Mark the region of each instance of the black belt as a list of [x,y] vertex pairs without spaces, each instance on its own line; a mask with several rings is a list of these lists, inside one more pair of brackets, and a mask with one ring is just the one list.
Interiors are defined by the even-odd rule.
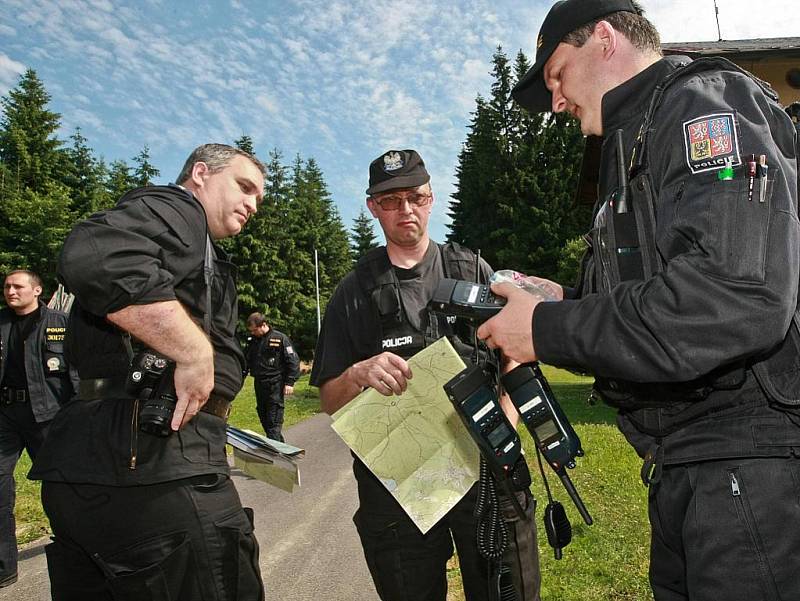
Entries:
[[[126,390],[124,380],[115,378],[98,378],[94,379],[80,379],[77,399],[85,401],[103,399],[134,399],[135,397]],[[210,396],[201,409],[201,411],[211,414],[226,420],[230,414],[231,406],[231,401],[215,396]]]
[[24,403],[30,401],[30,396],[27,389],[19,389],[8,387],[3,387],[0,391],[0,403],[8,405],[15,403]]

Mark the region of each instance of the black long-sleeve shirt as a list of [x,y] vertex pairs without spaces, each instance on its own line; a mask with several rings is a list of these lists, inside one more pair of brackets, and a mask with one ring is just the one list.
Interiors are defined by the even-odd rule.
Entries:
[[[70,316],[67,344],[67,355],[82,379],[125,377],[129,363],[120,330],[105,320],[106,315],[130,305],[178,300],[201,329],[206,308],[206,288],[203,272],[207,235],[206,215],[201,204],[188,192],[176,186],[133,189],[113,208],[93,215],[75,227],[62,248],[58,270],[60,279],[77,298]],[[134,400],[111,399],[79,400],[66,405],[53,420],[48,437],[34,464],[30,477],[38,479],[109,485],[149,484],[209,473],[227,473],[225,420],[202,411],[180,430],[165,438],[138,432]],[[234,334],[237,321],[237,302],[234,266],[227,262],[222,251],[214,247],[211,319],[209,336],[214,350],[215,383],[212,395],[232,400],[242,386],[244,357]],[[129,467],[135,455],[136,469]]]

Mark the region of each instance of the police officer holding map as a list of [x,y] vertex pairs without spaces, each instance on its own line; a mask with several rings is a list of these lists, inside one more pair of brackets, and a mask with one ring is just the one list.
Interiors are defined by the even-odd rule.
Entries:
[[[466,324],[429,312],[426,306],[442,277],[474,280],[479,274],[484,282],[492,272],[483,260],[476,275],[474,253],[453,243],[441,245],[429,240],[428,223],[434,201],[429,175],[419,154],[413,150],[388,150],[370,164],[367,206],[382,228],[387,244],[367,253],[338,286],[326,310],[311,376],[311,383],[319,387],[323,411],[332,414],[369,386],[385,396],[402,395],[412,374],[406,360],[439,337],[433,333],[450,334],[456,348],[461,349],[467,362],[472,351],[472,338],[464,333]],[[357,457],[353,466],[358,488],[360,506],[354,518],[378,595],[385,601],[412,599],[423,601],[444,601],[447,593],[446,564],[456,546],[466,598],[471,601],[489,599],[490,567],[477,548],[475,509],[477,485],[424,536],[385,487]],[[523,567],[514,574],[520,600],[539,599],[539,575],[534,520],[520,521],[509,506],[505,516],[514,530],[508,554],[514,565]],[[528,492],[516,494],[530,517],[534,503]]]

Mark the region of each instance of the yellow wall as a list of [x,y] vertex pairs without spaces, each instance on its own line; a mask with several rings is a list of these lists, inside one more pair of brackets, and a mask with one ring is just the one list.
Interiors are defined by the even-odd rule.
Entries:
[[800,69],[800,59],[773,58],[766,58],[751,60],[732,59],[735,63],[754,74],[758,77],[770,83],[779,95],[781,104],[786,105],[796,101],[800,101],[800,90],[792,88],[786,83],[786,74],[788,70],[793,68]]

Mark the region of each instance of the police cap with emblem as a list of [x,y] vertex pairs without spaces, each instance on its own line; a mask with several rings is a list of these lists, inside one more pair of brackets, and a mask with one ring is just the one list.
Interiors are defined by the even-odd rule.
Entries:
[[521,78],[512,91],[512,97],[522,106],[532,112],[542,112],[552,110],[552,95],[545,85],[543,77],[543,69],[545,64],[565,36],[581,26],[594,20],[615,12],[627,12],[640,13],[630,0],[561,0],[553,5],[542,24],[537,40],[536,61],[532,68]]
[[389,190],[418,187],[430,181],[430,177],[420,156],[415,150],[408,149],[404,150],[390,150],[384,153],[370,164],[369,173],[369,186],[365,193],[371,195]]

